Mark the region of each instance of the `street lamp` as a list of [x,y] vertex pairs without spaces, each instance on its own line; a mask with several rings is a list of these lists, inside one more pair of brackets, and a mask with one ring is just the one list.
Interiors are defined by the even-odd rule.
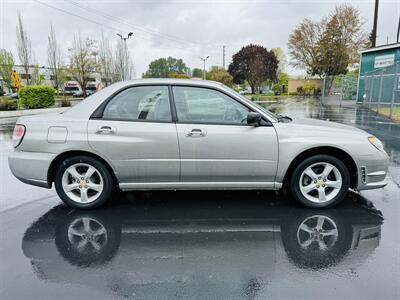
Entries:
[[205,68],[206,64],[206,60],[210,57],[208,54],[208,56],[204,58],[202,57],[199,58],[203,61],[203,80],[207,79],[206,78],[206,66]]
[[131,32],[130,31],[126,37],[125,37],[121,34],[117,33],[117,34],[120,38],[122,42],[123,39],[124,43],[124,53],[125,67],[123,71],[122,69],[122,80],[126,80],[125,68],[127,68],[128,62],[128,57],[127,46],[126,41],[134,34]]

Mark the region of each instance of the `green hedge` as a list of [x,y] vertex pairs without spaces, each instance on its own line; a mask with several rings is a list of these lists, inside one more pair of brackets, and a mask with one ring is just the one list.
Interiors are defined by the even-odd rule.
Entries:
[[55,98],[56,92],[54,88],[47,86],[25,86],[20,89],[19,94],[20,104],[22,107],[31,109],[38,108],[44,108],[52,106],[55,104]]
[[5,97],[0,97],[0,111],[6,111],[13,110],[17,110],[18,106],[17,100],[15,99],[9,99]]

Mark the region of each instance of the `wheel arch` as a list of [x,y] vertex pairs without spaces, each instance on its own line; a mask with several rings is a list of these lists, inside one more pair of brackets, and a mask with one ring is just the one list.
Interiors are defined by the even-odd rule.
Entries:
[[48,171],[47,180],[50,183],[54,182],[57,168],[63,160],[64,160],[71,157],[83,155],[91,157],[98,160],[104,164],[110,173],[113,178],[113,179],[116,184],[119,182],[115,172],[111,166],[105,159],[98,155],[91,152],[80,150],[71,150],[62,153],[55,157],[51,163]]
[[283,181],[284,185],[288,185],[290,181],[291,177],[296,166],[303,160],[314,155],[323,154],[332,156],[340,160],[344,163],[350,174],[350,188],[356,188],[358,183],[358,170],[357,165],[352,157],[345,151],[341,149],[335,147],[329,146],[319,146],[321,147],[316,147],[308,149],[302,152],[295,157],[291,162],[285,174]]

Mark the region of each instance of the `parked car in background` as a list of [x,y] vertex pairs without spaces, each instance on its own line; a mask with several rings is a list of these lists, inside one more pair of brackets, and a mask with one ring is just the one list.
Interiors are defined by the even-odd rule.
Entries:
[[64,86],[63,90],[63,94],[67,96],[73,96],[78,97],[79,95],[82,96],[83,94],[83,93],[78,83],[74,81],[68,81]]
[[95,93],[96,93],[97,89],[96,88],[96,83],[94,82],[88,82],[86,88],[86,95],[89,96]]
[[264,189],[279,190],[286,187],[298,202],[308,207],[319,208],[331,207],[342,201],[349,189],[362,190],[384,187],[387,183],[388,156],[377,138],[360,129],[336,123],[311,119],[296,119],[271,113],[220,83],[207,81],[170,79],[147,79],[116,83],[100,91],[61,114],[19,117],[15,128],[13,138],[15,150],[9,155],[9,163],[13,174],[23,182],[48,188],[54,183],[58,194],[63,201],[72,207],[86,209],[97,207],[105,203],[111,196],[116,186],[122,190],[191,189]]

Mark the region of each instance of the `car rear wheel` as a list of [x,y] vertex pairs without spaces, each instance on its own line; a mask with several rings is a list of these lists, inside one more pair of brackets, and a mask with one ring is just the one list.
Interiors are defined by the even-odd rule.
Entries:
[[60,165],[56,173],[55,180],[55,184],[56,190],[60,198],[68,205],[75,208],[84,209],[91,209],[100,206],[106,202],[111,196],[113,188],[113,179],[110,173],[104,164],[94,158],[86,156],[77,156],[75,157],[65,159]]
[[348,170],[341,160],[329,155],[315,155],[304,160],[295,168],[290,183],[290,187],[295,200],[308,207],[317,208],[322,208],[334,206],[344,199],[349,188],[350,182],[350,176]]

